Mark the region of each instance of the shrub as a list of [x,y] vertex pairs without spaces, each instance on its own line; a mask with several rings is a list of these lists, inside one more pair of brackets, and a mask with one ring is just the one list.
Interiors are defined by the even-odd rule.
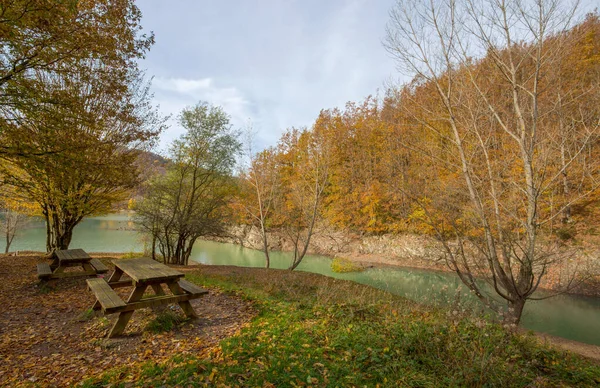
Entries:
[[337,273],[360,272],[364,270],[364,268],[357,264],[346,258],[341,257],[337,257],[332,260],[331,264],[331,268],[333,272]]

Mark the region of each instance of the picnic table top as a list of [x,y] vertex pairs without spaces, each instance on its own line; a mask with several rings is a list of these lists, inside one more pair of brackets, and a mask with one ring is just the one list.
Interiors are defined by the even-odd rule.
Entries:
[[139,283],[155,282],[172,280],[184,277],[186,275],[150,258],[137,258],[135,259],[128,259],[114,260],[113,264],[134,280]]
[[91,257],[82,249],[71,249],[67,250],[58,250],[53,253],[58,258],[60,262],[74,262],[72,263],[81,262],[86,262],[91,260]]

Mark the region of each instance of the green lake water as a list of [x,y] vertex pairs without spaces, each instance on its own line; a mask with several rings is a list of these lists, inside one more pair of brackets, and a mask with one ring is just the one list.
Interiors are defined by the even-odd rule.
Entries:
[[[297,269],[312,272],[369,285],[399,295],[425,303],[445,303],[449,300],[454,300],[455,290],[462,285],[455,274],[403,268],[389,268],[369,269],[359,273],[337,274],[331,271],[329,258],[321,256],[308,255]],[[529,301],[526,306],[522,321],[523,326],[529,329],[591,344],[600,345],[600,298],[563,295],[540,301]],[[140,236],[133,230],[133,224],[126,213],[85,219],[75,230],[71,247],[84,249],[89,252],[135,252],[144,249]],[[230,265],[252,267],[261,267],[265,264],[263,252],[234,245],[199,240],[193,248],[191,260],[199,263],[211,265]],[[45,228],[43,222],[38,219],[30,222],[15,238],[10,250],[35,250],[40,251],[45,249]],[[271,252],[272,268],[287,268],[291,256],[284,252]],[[461,297],[467,304],[475,302],[471,296],[463,292]],[[4,250],[4,241],[0,241],[0,249]]]

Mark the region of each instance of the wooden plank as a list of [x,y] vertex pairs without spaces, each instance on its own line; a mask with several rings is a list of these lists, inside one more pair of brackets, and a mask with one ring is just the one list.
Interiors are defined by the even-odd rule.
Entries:
[[60,267],[56,270],[58,271],[53,272],[50,278],[56,279],[61,278],[68,278],[72,277],[89,276],[95,275],[97,274],[95,270],[85,271],[79,271],[61,272],[57,272],[62,268]]
[[118,282],[121,278],[123,274],[123,272],[120,268],[116,267],[115,268],[108,281],[108,283],[114,283]]
[[54,253],[61,263],[80,263],[89,262],[92,258],[82,249],[75,249],[71,250],[58,250]]
[[[197,298],[201,295],[197,294],[186,294],[184,290],[180,286],[179,282],[172,281],[167,284],[171,291],[175,295],[187,295]],[[192,318],[196,318],[197,316],[193,308],[188,300],[183,300],[178,302],[179,306],[184,312],[187,317]]]
[[134,281],[131,279],[127,279],[129,280],[122,280],[110,282],[108,282],[109,286],[114,289],[117,288],[129,287],[134,286]]
[[155,295],[160,295],[158,296],[166,295],[166,294],[163,289],[161,285],[159,284],[152,284],[151,286],[155,293]]
[[52,270],[48,264],[46,263],[41,263],[37,265],[37,268],[38,278],[42,279],[47,278],[49,278],[52,274]]
[[78,259],[91,260],[91,257],[82,249],[75,249],[71,250],[68,250],[69,253],[73,259]]
[[187,293],[195,295],[203,295],[208,293],[208,291],[190,282],[183,279],[179,280],[179,286]]
[[98,273],[102,274],[103,273],[107,273],[108,271],[108,267],[107,267],[98,259],[95,258],[90,260],[90,264],[94,267],[97,272]]
[[139,301],[142,297],[146,290],[148,286],[144,284],[140,285],[137,285],[131,293],[128,299],[127,298],[127,303],[130,303]]
[[118,335],[122,334],[128,322],[133,314],[133,311],[129,311],[125,312],[122,312],[108,334],[107,338],[112,338]]
[[127,311],[131,311],[143,308],[150,307],[165,305],[166,304],[177,303],[199,298],[202,295],[195,295],[186,293],[181,295],[172,295],[151,297],[145,298],[137,302],[128,303],[123,307],[119,307],[108,309],[106,309],[105,313],[108,314]]
[[119,296],[103,279],[99,278],[95,278],[93,279],[89,279],[86,281],[90,290],[94,293],[97,299],[102,308],[105,312],[112,309],[126,306],[126,304]]
[[119,268],[138,283],[154,283],[181,278],[185,276],[184,274],[156,261],[149,258],[139,258],[137,259],[131,259],[117,260],[113,261],[114,265]]
[[57,250],[53,252],[55,253],[54,254],[59,261],[68,260],[68,256],[66,255],[66,251],[64,250]]

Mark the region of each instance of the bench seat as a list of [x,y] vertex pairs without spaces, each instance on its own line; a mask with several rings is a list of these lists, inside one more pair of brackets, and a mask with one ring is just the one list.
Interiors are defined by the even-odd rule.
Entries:
[[37,271],[39,280],[40,279],[46,279],[52,276],[52,270],[49,264],[45,263],[39,263],[37,266]]
[[105,314],[108,314],[120,311],[127,305],[103,278],[99,278],[86,279],[89,288],[95,295]]
[[208,291],[188,281],[181,279],[179,282],[180,287],[187,293],[192,295],[194,296],[198,296],[203,295],[208,293]]
[[95,268],[97,273],[102,274],[107,273],[108,271],[108,267],[105,266],[99,259],[95,258],[94,258],[90,260],[90,264]]

